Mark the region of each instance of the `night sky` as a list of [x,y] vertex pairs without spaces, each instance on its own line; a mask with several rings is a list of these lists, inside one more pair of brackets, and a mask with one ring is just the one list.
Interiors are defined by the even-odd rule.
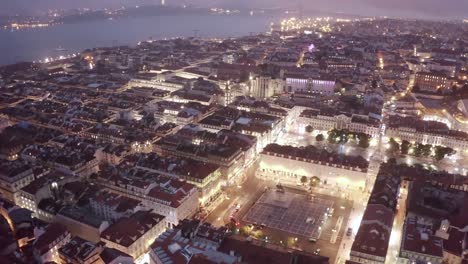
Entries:
[[[361,15],[380,15],[423,18],[427,18],[468,19],[468,0],[189,0],[165,0],[170,4],[191,4],[201,6],[222,6],[231,8],[250,7],[264,8],[275,7],[288,7],[292,9],[296,9],[300,7],[305,10],[310,10],[332,12],[340,12]],[[18,13],[33,13],[39,10],[45,10],[51,8],[59,8],[66,9],[82,7],[98,8],[109,7],[117,7],[123,5],[134,5],[155,4],[161,2],[158,0],[0,0],[0,14],[4,15]]]

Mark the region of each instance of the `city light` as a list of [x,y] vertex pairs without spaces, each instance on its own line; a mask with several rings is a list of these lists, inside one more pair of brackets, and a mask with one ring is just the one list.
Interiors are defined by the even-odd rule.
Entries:
[[[34,257],[43,263],[66,258],[64,247],[80,249],[79,243],[101,249],[101,243],[75,239],[77,230],[85,230],[126,259],[137,264],[188,261],[196,254],[208,262],[257,262],[259,253],[294,262],[291,256],[311,264],[318,254],[336,262],[424,262],[447,263],[443,239],[456,233],[464,237],[464,195],[468,162],[468,113],[464,90],[466,83],[466,41],[461,35],[467,24],[378,17],[354,18],[343,13],[333,16],[306,17],[296,9],[207,7],[179,6],[162,1],[156,6],[138,5],[116,8],[64,10],[50,8],[42,17],[10,16],[0,26],[18,37],[30,28],[54,44],[42,51],[43,42],[31,43],[31,52],[41,48],[39,63],[20,63],[3,67],[0,83],[3,92],[0,102],[0,138],[6,142],[0,162],[8,177],[0,177],[2,213],[13,231],[17,228],[30,228],[29,220],[16,227],[9,217],[10,212],[21,210],[45,223],[34,240],[10,236],[14,244],[34,248],[42,235],[64,234],[47,242],[46,254]],[[128,21],[151,12],[164,15],[164,33],[154,30],[132,38]],[[56,30],[42,29],[60,24],[60,32],[71,30],[81,40],[74,43],[56,40],[50,35]],[[85,25],[103,35],[91,40],[78,28],[91,17],[93,21]],[[247,25],[253,16],[270,26],[270,32],[250,32],[262,27]],[[3,52],[18,63],[24,50],[10,48]],[[101,28],[102,23],[123,29],[111,37]],[[30,256],[19,251],[11,256],[30,263]],[[406,241],[423,241],[427,248],[407,246]],[[179,31],[176,21],[185,21],[191,28]],[[203,24],[216,25],[222,34],[213,31]],[[224,244],[234,248],[219,251]],[[464,258],[460,249],[455,258]],[[90,224],[101,227],[88,230]],[[436,254],[427,249],[437,247]]]

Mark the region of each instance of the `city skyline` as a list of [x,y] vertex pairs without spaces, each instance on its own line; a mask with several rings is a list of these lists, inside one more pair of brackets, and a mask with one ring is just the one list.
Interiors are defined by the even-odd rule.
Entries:
[[[394,1],[366,0],[345,1],[325,0],[294,2],[257,0],[245,1],[221,0],[190,2],[208,7],[176,6],[171,0],[145,1],[112,1],[112,5],[127,4],[128,8],[110,8],[111,1],[93,3],[110,9],[49,10],[41,15],[0,17],[0,263],[39,264],[303,264],[468,264],[468,20],[457,19],[467,5],[452,6],[433,0]],[[17,8],[75,7],[92,1],[42,1],[37,4],[22,0]],[[451,20],[418,19],[423,16],[444,16]],[[381,16],[379,12],[411,17],[407,19]],[[363,16],[345,15],[341,12],[371,13]],[[329,9],[333,14],[312,10]]]
[[[288,1],[278,0],[257,0],[253,1],[241,0],[197,0],[188,2],[181,0],[173,0],[171,1],[166,1],[166,5],[191,5],[205,7],[249,8],[275,8],[300,9],[307,11],[342,13],[355,15],[370,16],[374,15],[381,16],[433,19],[467,19],[466,13],[468,12],[468,2],[461,0],[448,0],[443,2],[436,0],[394,0],[390,1],[378,0],[374,1],[370,0],[353,0],[349,1],[339,0],[326,1],[322,0],[307,1],[303,0]],[[97,1],[84,0],[74,1],[68,0],[64,1],[46,0],[41,1],[21,0],[16,1],[9,1],[2,3],[2,8],[1,15],[11,15],[15,13],[35,14],[38,10],[45,11],[49,9],[99,8],[114,8],[122,6],[130,6],[150,4],[161,4],[161,0],[115,0]]]

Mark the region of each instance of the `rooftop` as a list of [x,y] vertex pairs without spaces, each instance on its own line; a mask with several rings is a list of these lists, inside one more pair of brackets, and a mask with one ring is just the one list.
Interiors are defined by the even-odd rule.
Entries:
[[356,167],[364,170],[368,170],[369,162],[361,156],[352,156],[344,155],[317,148],[313,146],[301,147],[296,147],[284,145],[272,144],[268,144],[264,149],[262,153],[270,155],[278,156],[288,158],[296,159],[307,162],[316,161],[318,162],[339,165],[352,168]]
[[307,264],[322,264],[329,263],[327,257],[319,256],[310,254],[303,251],[297,251],[278,246],[270,245],[262,245],[262,241],[248,241],[243,238],[234,236],[225,239],[221,245],[219,251],[229,254],[233,252],[235,256],[241,257],[242,261],[247,263],[266,264],[282,264],[286,263]]
[[161,222],[165,217],[154,213],[150,210],[151,211],[139,211],[128,217],[123,217],[118,220],[113,224],[111,225],[101,233],[101,238],[111,241],[124,247],[128,247],[143,236],[146,233]]
[[79,237],[73,237],[67,244],[58,249],[60,255],[66,256],[67,259],[79,262],[84,262],[94,255],[95,251],[99,246],[89,241],[83,239]]
[[404,128],[413,129],[418,132],[425,133],[430,133],[437,134],[460,139],[464,140],[468,140],[468,134],[464,132],[455,130],[451,130],[446,124],[440,122],[434,121],[425,121],[420,119],[416,117],[404,117],[395,115],[391,115],[389,119],[389,127],[397,129],[400,128]]
[[433,234],[434,228],[431,222],[418,217],[407,217],[404,228],[402,245],[401,250],[412,252],[420,254],[429,255],[436,257],[443,258],[443,239],[438,237]]
[[38,251],[40,255],[44,254],[52,248],[60,237],[64,236],[69,233],[68,232],[66,228],[62,225],[58,223],[53,223],[48,225],[45,229],[43,234],[38,237],[34,242],[33,245],[34,245],[34,249]]

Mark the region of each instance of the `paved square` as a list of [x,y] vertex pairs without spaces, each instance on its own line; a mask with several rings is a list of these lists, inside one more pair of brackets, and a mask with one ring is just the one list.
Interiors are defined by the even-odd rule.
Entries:
[[317,239],[319,235],[319,227],[322,221],[326,221],[327,208],[333,208],[333,201],[320,198],[309,199],[307,195],[298,194],[287,192],[279,192],[275,190],[267,190],[260,198],[250,209],[243,219],[244,221],[252,223],[263,224],[270,228],[276,229],[300,236]]

